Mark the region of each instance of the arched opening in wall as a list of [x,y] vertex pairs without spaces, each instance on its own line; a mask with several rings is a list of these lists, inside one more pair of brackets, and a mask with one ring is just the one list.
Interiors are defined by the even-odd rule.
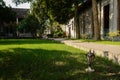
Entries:
[[104,30],[103,28],[104,32],[105,37],[109,31],[109,13],[110,5],[109,4],[105,6],[104,7]]

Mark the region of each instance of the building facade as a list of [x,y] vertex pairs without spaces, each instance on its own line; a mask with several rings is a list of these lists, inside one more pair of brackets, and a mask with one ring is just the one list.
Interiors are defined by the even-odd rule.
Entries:
[[[15,18],[16,16],[16,20],[15,21],[5,22],[4,21],[3,25],[0,25],[1,26],[3,27],[0,27],[0,32],[3,32],[1,33],[3,34],[0,33],[0,38],[4,38],[15,37],[17,36],[17,28],[18,24],[22,21],[29,12],[29,9],[16,8],[12,8],[12,11],[16,13]],[[26,35],[28,34],[23,34]],[[22,35],[22,34],[21,33],[21,35]]]
[[[119,0],[98,0],[97,4],[98,10],[98,15],[99,23],[100,31],[101,39],[105,39],[105,38],[108,34],[109,32],[120,31],[120,6],[118,5],[120,2]],[[82,4],[79,8],[79,24],[80,30],[79,34],[81,35],[84,34],[88,35],[89,38],[93,38],[94,34],[93,21],[93,17],[92,4],[91,0],[87,0],[86,2]],[[73,33],[76,33],[74,32],[70,34],[73,35]],[[68,22],[71,23],[71,20]],[[69,31],[69,32],[73,32],[71,31],[73,30]],[[74,37],[75,38],[76,38],[75,34]],[[76,31],[75,29],[74,31]],[[73,37],[72,35],[71,37]]]
[[118,15],[119,17],[118,13],[119,15],[118,10],[119,7],[118,2],[120,0],[102,0],[100,1],[99,2],[98,7],[99,11],[98,9],[99,13],[99,22],[101,30],[101,38],[104,38],[104,35],[105,37],[108,32],[113,32],[119,30],[118,27],[119,29],[118,20]]
[[16,12],[16,22],[18,25],[20,21],[22,21],[29,12],[29,9],[17,8],[12,8],[13,11]]

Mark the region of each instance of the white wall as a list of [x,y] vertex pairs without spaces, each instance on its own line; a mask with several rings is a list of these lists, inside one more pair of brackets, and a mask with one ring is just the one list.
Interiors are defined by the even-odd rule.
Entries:
[[[76,32],[74,24],[74,18],[70,19],[70,20],[66,26],[66,34],[70,34],[70,38],[76,38]],[[70,28],[70,33],[69,31]]]

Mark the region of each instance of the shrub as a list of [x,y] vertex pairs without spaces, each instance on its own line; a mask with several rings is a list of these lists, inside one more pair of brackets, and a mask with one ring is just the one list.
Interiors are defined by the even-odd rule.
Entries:
[[87,39],[88,37],[88,35],[86,34],[81,34],[81,38],[83,39]]
[[114,38],[118,36],[120,36],[120,31],[115,31],[113,32],[109,32],[108,34],[111,40],[114,41]]
[[57,26],[54,30],[54,35],[53,33],[54,37],[58,38],[56,37],[64,37],[64,33],[65,34],[61,27],[59,26]]

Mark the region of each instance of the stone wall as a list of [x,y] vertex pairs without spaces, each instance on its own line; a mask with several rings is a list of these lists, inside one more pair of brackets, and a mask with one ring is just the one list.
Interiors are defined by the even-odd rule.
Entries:
[[84,9],[84,11],[82,11],[79,15],[79,24],[80,30],[80,34],[87,34],[89,38],[92,38],[93,36],[93,25],[92,12],[92,7],[90,5],[89,8]]
[[[118,9],[117,0],[102,0],[98,2],[98,14],[99,24],[101,31],[100,30],[101,38],[101,39],[105,39],[105,36],[109,35],[108,34],[108,32],[117,31],[118,29]],[[83,8],[80,13],[79,16],[80,33],[81,34],[89,34],[90,38],[92,38],[94,34],[93,24],[92,11],[92,7],[89,3],[87,6],[88,7],[81,7]]]
[[107,27],[103,24],[105,24],[104,20],[106,17],[104,16],[107,16],[103,14],[105,14],[104,9],[108,4],[109,6],[109,17],[108,15],[109,21],[109,26],[108,24],[109,28],[108,32],[117,31],[118,22],[117,24],[118,20],[117,22],[118,19],[117,16],[118,18],[118,14],[117,9],[118,11],[117,4],[117,0],[103,0],[99,3],[102,5],[99,5],[99,7],[101,11],[99,11],[100,19],[101,35],[102,39],[103,39],[105,34],[107,34],[103,31],[105,31],[105,27]]
[[[108,33],[111,32],[115,31],[120,30],[120,6],[118,5],[120,2],[119,0],[99,0],[98,3],[98,16],[100,29],[101,39],[106,39],[106,36],[108,36]],[[80,31],[80,35],[82,34],[86,34],[90,37],[88,38],[93,38],[94,32],[93,21],[92,10],[92,6],[91,4],[93,3],[89,2],[90,0],[86,1],[79,9],[79,23]],[[75,25],[73,30],[73,28],[71,24],[72,24],[72,20],[71,22],[72,18],[68,24],[66,29],[70,29],[71,30],[67,32],[70,32],[70,36],[73,38],[74,37],[75,39]]]

